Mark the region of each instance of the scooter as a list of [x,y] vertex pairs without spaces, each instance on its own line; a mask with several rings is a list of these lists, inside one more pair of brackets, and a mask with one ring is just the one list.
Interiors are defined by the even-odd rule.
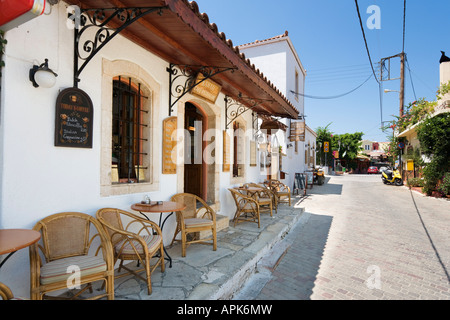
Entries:
[[403,181],[398,169],[391,170],[393,169],[389,168],[386,170],[382,171],[382,173],[381,177],[384,184],[396,184],[394,185],[399,186],[403,185]]
[[319,185],[323,185],[325,181],[325,177],[324,172],[321,167],[317,167],[319,168],[315,168],[313,172],[313,183],[317,183]]

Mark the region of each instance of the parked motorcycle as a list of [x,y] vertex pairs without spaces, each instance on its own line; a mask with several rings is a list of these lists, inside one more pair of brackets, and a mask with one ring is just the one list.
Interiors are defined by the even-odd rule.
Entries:
[[403,181],[399,171],[400,170],[396,169],[392,170],[392,169],[388,167],[386,170],[382,171],[381,177],[384,184],[396,184],[394,185],[399,186],[403,185]]
[[315,168],[313,172],[313,182],[318,184],[319,185],[323,185],[325,181],[325,176],[324,172],[321,167],[317,167],[319,168]]

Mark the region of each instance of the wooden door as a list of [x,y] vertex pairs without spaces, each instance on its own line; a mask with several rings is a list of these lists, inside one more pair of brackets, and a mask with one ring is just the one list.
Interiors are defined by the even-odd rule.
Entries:
[[202,140],[204,128],[203,121],[203,116],[198,112],[196,107],[190,104],[186,104],[185,113],[185,128],[187,131],[187,135],[185,141],[185,154],[184,177],[184,192],[194,194],[204,199],[203,188],[203,142]]

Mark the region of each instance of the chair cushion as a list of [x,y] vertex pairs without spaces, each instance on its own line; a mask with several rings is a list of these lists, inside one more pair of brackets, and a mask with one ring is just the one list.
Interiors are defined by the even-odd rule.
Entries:
[[266,204],[264,203],[271,203],[272,201],[272,199],[270,198],[260,197],[258,200],[258,202],[262,204],[262,203]]
[[192,227],[190,228],[199,227],[206,227],[214,225],[212,220],[197,218],[192,218],[190,219],[185,219],[184,221],[187,228]]
[[240,209],[242,210],[246,210],[255,211],[256,209],[256,204],[255,204],[252,202],[246,202],[243,206],[241,205]]
[[[153,252],[157,250],[159,247],[162,241],[162,237],[159,235],[147,235],[145,236],[141,236],[146,243],[148,248],[149,252]],[[117,253],[124,254],[132,254],[130,255],[136,254],[135,250],[129,240],[124,246],[122,250],[122,246],[125,240],[122,241],[116,244],[115,249]],[[133,244],[139,254],[143,254],[144,252],[142,247],[140,243],[136,241],[132,241]]]
[[74,274],[70,270],[68,273],[68,267],[72,266],[76,266],[80,268],[80,273],[81,279],[85,276],[101,272],[108,270],[107,269],[106,263],[101,256],[75,256],[77,257],[72,257],[55,260],[47,263],[42,266],[41,271],[41,276],[40,280],[41,284],[49,284],[62,281],[67,281],[68,278]]

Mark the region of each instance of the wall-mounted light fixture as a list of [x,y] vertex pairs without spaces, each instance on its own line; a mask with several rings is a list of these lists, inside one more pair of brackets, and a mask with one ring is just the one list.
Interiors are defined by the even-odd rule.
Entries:
[[52,70],[48,67],[48,59],[45,59],[45,62],[39,66],[35,65],[30,69],[29,74],[29,78],[31,82],[32,82],[34,87],[40,87],[49,88],[53,87],[56,82],[56,78],[58,75]]

